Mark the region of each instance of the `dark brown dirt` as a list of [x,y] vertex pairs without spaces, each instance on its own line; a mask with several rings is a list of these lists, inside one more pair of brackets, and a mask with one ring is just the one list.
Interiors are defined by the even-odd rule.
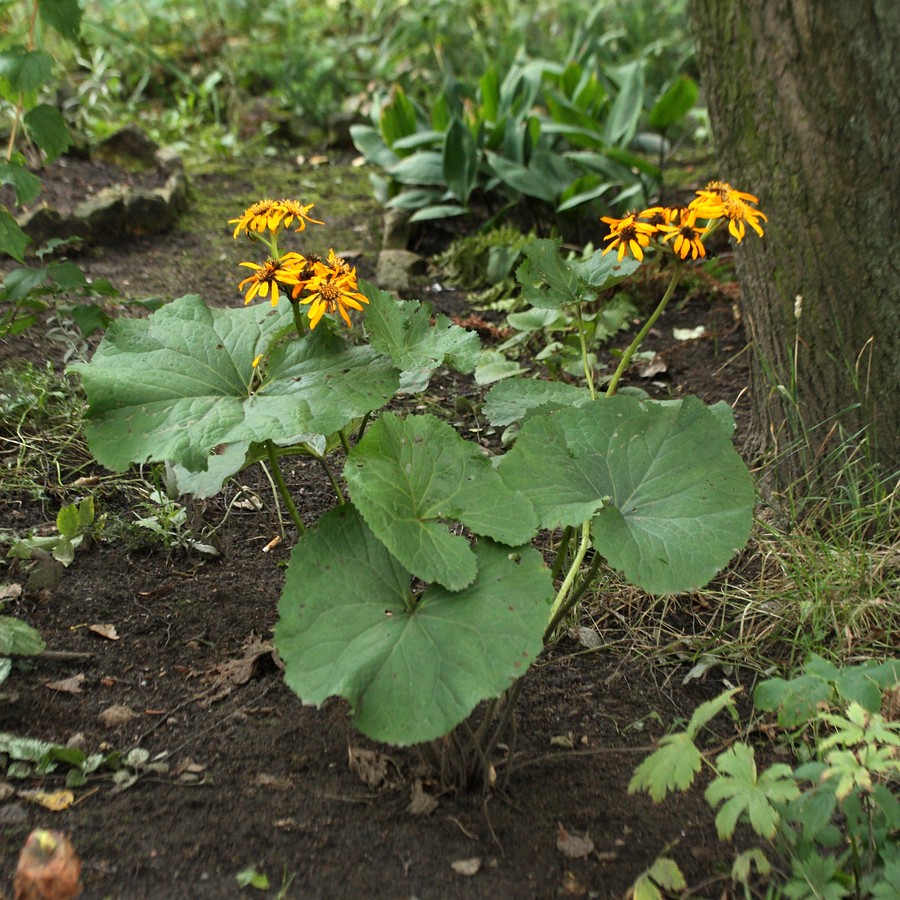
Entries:
[[[239,895],[236,875],[250,866],[270,877],[270,891],[243,890],[246,896],[274,896],[287,880],[286,898],[544,898],[562,896],[621,897],[639,874],[662,852],[677,859],[696,897],[728,896],[730,863],[739,848],[716,842],[712,813],[697,790],[659,805],[625,792],[631,773],[660,736],[725,686],[720,674],[682,684],[688,666],[662,668],[622,652],[588,651],[567,639],[548,649],[528,674],[518,710],[515,751],[500,753],[494,765],[508,783],[504,792],[443,794],[429,816],[409,812],[412,786],[423,774],[417,752],[373,745],[350,729],[342,702],[307,708],[284,685],[266,642],[270,638],[292,535],[267,553],[263,549],[280,531],[268,485],[255,469],[240,479],[264,499],[261,511],[233,506],[234,489],[197,512],[222,551],[216,560],[139,543],[114,527],[116,517],[133,518],[134,496],[100,482],[90,488],[107,525],[51,588],[34,589],[22,567],[4,571],[1,582],[24,585],[23,595],[5,609],[39,629],[50,651],[83,655],[23,662],[0,689],[0,731],[76,745],[91,753],[142,747],[169,771],[146,771],[126,790],[116,791],[108,771],[92,776],[66,811],[52,813],[14,793],[0,801],[0,893],[9,888],[18,850],[36,825],[69,832],[84,864],[84,898],[221,898]],[[666,396],[695,392],[707,400],[737,401],[746,382],[742,332],[728,292],[708,287],[663,318],[648,343],[666,369],[639,382]],[[209,264],[211,235],[224,225],[188,219],[174,234],[88,251],[77,260],[89,275],[108,277],[126,291],[167,294],[171,284],[212,297],[235,297],[232,262]],[[48,473],[44,496],[36,498],[4,490],[0,498],[0,524],[21,533],[52,523],[60,505],[85,495],[72,469]],[[329,495],[318,471],[298,465],[286,472],[306,520],[316,519]],[[0,346],[0,361],[59,359],[58,346],[34,329]],[[384,783],[368,786],[347,764],[353,748],[372,749],[390,759]],[[589,834],[596,849],[584,859],[569,859],[556,848],[559,826],[576,835]],[[15,790],[62,788],[65,768],[47,777],[8,781]],[[671,602],[669,615],[689,632],[698,614],[688,596]],[[197,191],[235,193],[232,180],[213,174],[194,180]],[[120,726],[104,724],[100,714],[117,704],[137,714]],[[671,329],[707,325],[707,337],[676,343]],[[360,237],[361,266],[372,268],[376,234]],[[482,863],[475,875],[457,874],[451,863],[477,857]],[[50,685],[83,674],[79,693],[66,693]],[[95,624],[114,624],[119,640],[109,640],[89,630]],[[711,741],[729,739],[727,723]],[[440,382],[428,394],[441,400]],[[370,204],[356,216],[373,216]]]

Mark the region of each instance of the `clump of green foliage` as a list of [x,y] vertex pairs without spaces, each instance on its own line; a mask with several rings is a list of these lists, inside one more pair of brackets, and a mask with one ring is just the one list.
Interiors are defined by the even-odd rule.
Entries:
[[647,791],[657,803],[672,791],[689,789],[705,763],[714,775],[703,796],[716,810],[716,829],[721,840],[730,840],[741,822],[766,841],[768,854],[757,848],[740,855],[735,862],[732,877],[749,891],[750,867],[782,884],[783,895],[791,898],[896,897],[900,891],[900,796],[900,660],[894,658],[881,663],[871,661],[841,668],[814,654],[796,677],[764,679],[754,690],[754,704],[758,712],[776,714],[778,730],[793,750],[800,764],[776,763],[759,772],[753,745],[740,740],[710,760],[697,744],[701,729],[734,701],[735,688],[696,708],[685,730],[667,735],[634,773],[628,792]]

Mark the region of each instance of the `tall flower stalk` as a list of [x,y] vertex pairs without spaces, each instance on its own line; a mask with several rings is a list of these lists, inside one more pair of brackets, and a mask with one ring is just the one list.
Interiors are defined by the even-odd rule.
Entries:
[[[662,298],[622,355],[605,391],[605,397],[611,397],[616,393],[621,379],[644,340],[670,302],[687,260],[703,259],[706,255],[705,240],[725,222],[737,243],[744,239],[747,224],[762,238],[763,232],[761,221],[767,221],[765,214],[757,208],[758,197],[734,189],[728,182],[713,181],[706,186],[687,207],[674,208],[658,206],[627,214],[624,218],[602,217],[609,228],[603,255],[615,250],[619,261],[629,255],[643,263],[646,251],[655,250],[675,256],[673,272]],[[596,554],[587,572],[578,583],[578,576],[591,542],[590,530],[591,519],[582,523],[578,545],[553,601],[545,639],[549,640],[556,629],[566,618],[592,581],[598,568]],[[587,354],[580,305],[575,306],[586,383],[592,399],[597,400],[592,368]],[[553,566],[554,576],[558,575],[570,550],[574,529],[565,529]]]

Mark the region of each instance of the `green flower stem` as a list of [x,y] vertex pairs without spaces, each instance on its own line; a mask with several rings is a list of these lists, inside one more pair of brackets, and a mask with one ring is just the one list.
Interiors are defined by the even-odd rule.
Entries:
[[344,505],[346,503],[346,499],[333,473],[324,456],[320,456],[316,455],[315,457],[323,468],[336,495],[340,505]]
[[563,532],[556,554],[551,571],[551,576],[554,583],[559,576],[571,539],[574,529],[570,526],[566,526]]
[[338,433],[341,443],[346,455],[349,455],[351,448],[347,436],[342,428]]
[[620,378],[628,366],[634,354],[639,348],[647,335],[666,307],[673,294],[682,270],[681,263],[677,262],[670,282],[659,304],[634,339],[623,355],[606,391],[606,397],[612,396],[616,391]]
[[580,303],[574,304],[576,317],[578,325],[578,332],[581,352],[582,362],[586,380],[592,400],[597,400],[597,395],[594,383],[592,368],[589,363],[585,336],[585,332]]
[[299,337],[302,338],[306,335],[306,330],[303,324],[302,316],[299,309],[299,302],[292,300],[290,302],[292,311],[294,324]]
[[267,440],[265,444],[272,472],[273,477],[288,511],[298,531],[302,535],[306,529],[283,477],[278,460],[278,456],[275,445],[271,440]]
[[590,544],[590,520],[586,520],[581,527],[582,534],[578,549],[555,599],[551,608],[550,620],[544,635],[544,643],[547,643],[555,629],[562,620],[571,607],[571,603],[566,602],[568,596]]
[[366,427],[371,417],[371,412],[366,412],[359,427],[357,431],[356,438],[357,445],[362,439],[365,433]]

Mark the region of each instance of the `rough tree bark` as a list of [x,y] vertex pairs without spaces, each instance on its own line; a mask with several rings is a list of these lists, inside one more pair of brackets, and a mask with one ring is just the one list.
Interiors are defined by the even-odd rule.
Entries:
[[750,234],[735,251],[745,313],[756,352],[753,376],[754,449],[776,451],[779,487],[828,474],[828,455],[849,435],[888,476],[900,467],[900,146],[900,1],[885,0],[689,0],[701,72],[717,147],[721,178],[760,197],[760,207],[770,218],[763,241]]

